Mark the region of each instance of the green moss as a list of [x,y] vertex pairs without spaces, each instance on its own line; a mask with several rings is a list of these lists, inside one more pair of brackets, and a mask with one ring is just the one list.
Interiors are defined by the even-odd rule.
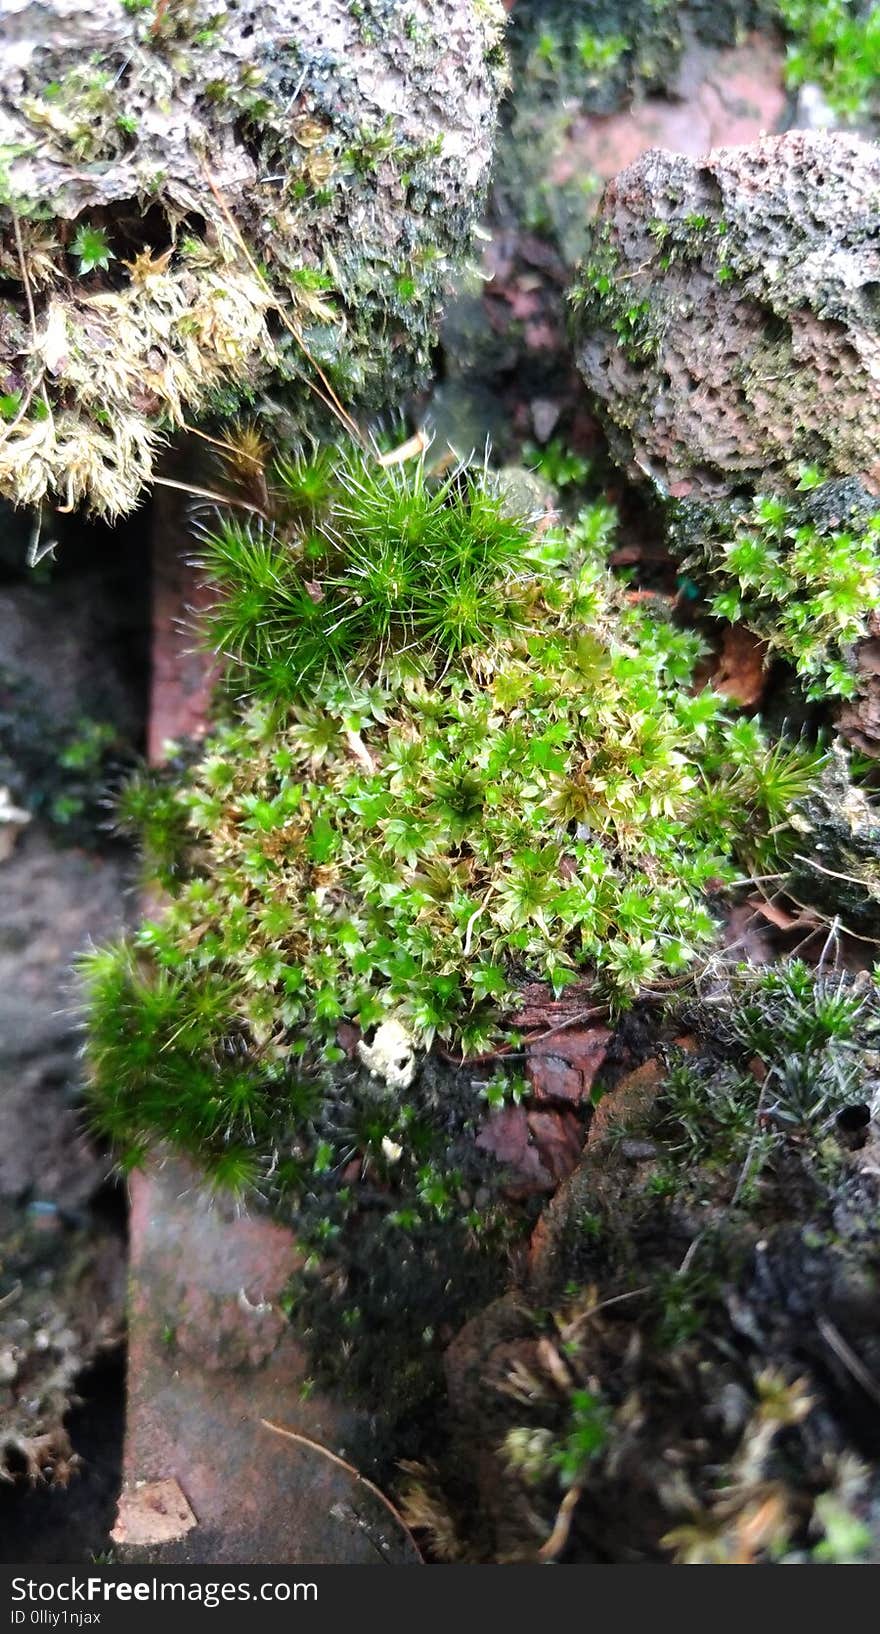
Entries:
[[[840,1340],[862,1359],[874,1312],[880,1251],[874,1184],[849,1152],[838,1112],[861,1110],[874,1098],[880,991],[870,977],[824,973],[795,962],[783,969],[718,968],[698,999],[672,1007],[669,1031],[687,1030],[688,1050],[671,1050],[665,1088],[645,1109],[640,1162],[602,1130],[546,1219],[536,1278],[519,1298],[500,1300],[468,1334],[472,1389],[455,1384],[460,1425],[449,1456],[446,1502],[454,1506],[462,1468],[477,1469],[500,1447],[495,1548],[506,1558],[536,1559],[536,1511],[549,1539],[565,1489],[579,1493],[560,1562],[585,1563],[621,1557],[643,1562],[741,1563],[747,1537],[750,1560],[795,1563],[856,1556],[867,1547],[872,1482],[858,1456],[872,1454],[853,1429],[850,1379],[830,1381],[825,1354],[805,1342],[805,1335],[841,1322]],[[459,1530],[478,1552],[483,1542],[470,1517]],[[582,1231],[584,1206],[599,1210],[599,1230]],[[751,1529],[758,1508],[767,1518],[759,1537]],[[668,1483],[672,1460],[682,1482]]]
[[880,518],[856,483],[821,481],[820,473],[809,467],[803,470],[800,485],[803,498],[786,499],[758,495],[753,501],[710,506],[687,502],[673,508],[672,537],[685,571],[698,577],[711,592],[710,610],[721,619],[744,624],[768,644],[769,651],[794,664],[811,698],[820,700],[828,696],[853,697],[858,683],[852,664],[852,645],[867,633],[868,615],[880,605]]
[[104,229],[83,223],[78,229],[71,243],[70,254],[75,257],[78,263],[77,271],[81,277],[94,270],[109,270],[110,261],[116,259],[110,247],[107,235]]
[[[528,466],[557,493],[568,488],[583,489],[591,473],[591,462],[565,445],[561,438],[555,436],[542,445],[526,443],[523,448],[523,457]],[[609,510],[610,525],[614,526],[615,514]],[[593,518],[597,516],[598,507],[594,506],[591,511]]]
[[535,542],[526,527],[510,519],[486,478],[465,471],[432,483],[421,469],[321,457],[280,463],[275,527],[260,532],[226,521],[207,545],[220,592],[210,625],[230,664],[231,691],[262,697],[214,735],[200,762],[152,795],[142,779],[127,796],[127,818],[142,821],[158,879],[176,893],[165,917],[88,962],[94,1113],[103,1132],[138,1155],[150,1139],[166,1138],[234,1167],[246,1149],[245,1179],[268,1162],[279,1132],[311,1117],[311,1084],[335,1057],[337,1024],[348,1018],[367,1031],[391,1013],[425,1046],[437,1037],[474,1052],[499,1038],[523,980],[543,978],[558,992],[584,972],[620,1007],[646,985],[687,969],[715,934],[707,896],[751,858],[763,865],[784,846],[788,804],[811,785],[815,759],[797,750],[769,752],[755,723],[727,724],[719,697],[686,690],[701,643],[647,605],[623,603],[595,548],[608,537],[607,512]]
[[741,32],[759,25],[771,8],[761,0],[687,0],[677,5],[667,0],[593,0],[519,0],[509,43],[517,79],[526,78],[545,99],[567,98],[591,112],[605,113],[620,105],[628,95],[668,88],[674,79],[686,39],[695,36],[715,45],[732,44]]
[[594,1392],[586,1389],[574,1389],[568,1400],[568,1421],[560,1424],[557,1430],[524,1428],[509,1431],[504,1443],[504,1454],[508,1467],[521,1475],[530,1484],[537,1484],[555,1475],[563,1491],[582,1485],[591,1464],[605,1449],[609,1440],[610,1416],[608,1408]]
[[88,716],[60,717],[47,715],[37,694],[27,682],[0,669],[0,786],[8,790],[16,803],[47,824],[61,842],[94,848],[106,827],[108,791],[119,783],[124,771],[130,773],[134,753],[110,723]]
[[464,648],[492,643],[516,618],[510,589],[530,571],[530,538],[523,525],[507,517],[502,499],[468,473],[454,472],[444,485],[429,482],[422,465],[384,470],[375,461],[353,453],[332,463],[324,456],[280,460],[275,469],[278,530],[257,530],[231,516],[204,538],[203,563],[222,594],[207,624],[212,645],[235,657],[250,690],[271,701],[301,699],[305,687],[324,674],[356,673],[385,655],[438,648],[453,657]]
[[20,105],[30,124],[43,141],[74,163],[88,163],[115,158],[122,150],[127,132],[119,123],[121,98],[114,73],[101,53],[93,53],[87,60],[73,67],[60,79],[45,84],[35,93],[22,98]]
[[595,234],[589,256],[580,267],[569,297],[582,332],[588,332],[590,328],[606,327],[612,330],[622,351],[629,361],[636,364],[649,361],[657,355],[660,339],[657,310],[650,300],[636,296],[631,280],[622,274],[621,261],[606,226]]
[[786,74],[789,85],[796,87],[809,83],[820,85],[833,111],[846,118],[855,120],[878,111],[877,89],[880,78],[880,7],[860,0],[777,0],[779,17],[790,40],[787,55]]
[[792,1150],[819,1191],[836,1180],[844,1152],[833,1136],[837,1114],[870,1098],[870,1083],[880,1022],[880,994],[873,981],[819,973],[796,961],[759,972],[741,966],[702,1000],[688,1006],[684,1019],[693,1040],[687,1050],[672,1049],[668,1055],[668,1073],[656,1111],[656,1131],[680,1175],[687,1174],[690,1197],[707,1196],[714,1183],[730,1204],[759,1219],[774,1207],[774,1188],[785,1174]]

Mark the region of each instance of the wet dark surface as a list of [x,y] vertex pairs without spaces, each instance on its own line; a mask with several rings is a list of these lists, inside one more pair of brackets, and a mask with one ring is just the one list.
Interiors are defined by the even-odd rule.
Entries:
[[120,1482],[124,1415],[124,1352],[121,1346],[113,1355],[104,1359],[80,1379],[81,1405],[72,1409],[67,1423],[71,1439],[83,1463],[66,1488],[0,1486],[0,1563],[5,1565],[90,1564],[107,1557]]
[[[58,518],[57,559],[27,566],[30,519],[3,512],[0,550],[0,783],[31,820],[17,831],[4,825],[0,874],[0,1296],[14,1294],[0,1314],[3,1344],[19,1360],[19,1376],[0,1394],[0,1461],[17,1480],[0,1482],[0,1558],[5,1563],[87,1563],[106,1550],[121,1476],[124,1405],[124,1299],[127,1201],[111,1176],[111,1159],[88,1138],[81,1103],[82,1069],[72,961],[83,946],[116,934],[136,906],[136,861],[111,830],[108,802],[113,785],[145,744],[150,590],[148,562],[149,514],[144,512],[116,531]],[[22,1400],[45,1387],[34,1308],[77,1334],[72,1354],[73,1387],[31,1413]],[[67,1487],[22,1480],[23,1455],[11,1442],[56,1427],[65,1430],[81,1465]]]

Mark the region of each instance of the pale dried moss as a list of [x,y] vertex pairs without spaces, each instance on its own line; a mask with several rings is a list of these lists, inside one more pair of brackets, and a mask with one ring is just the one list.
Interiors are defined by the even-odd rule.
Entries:
[[[111,518],[132,507],[149,477],[157,445],[187,418],[215,421],[266,406],[287,431],[313,431],[334,393],[355,412],[369,414],[400,401],[429,371],[449,271],[466,255],[486,184],[502,70],[503,9],[492,0],[184,0],[172,6],[153,0],[50,0],[17,12],[14,46],[0,61],[0,492],[17,504],[78,503]],[[83,232],[106,249],[90,260],[76,249]],[[157,264],[148,272],[142,258],[146,241]]]
[[124,288],[89,294],[71,285],[55,287],[36,325],[32,353],[37,369],[15,416],[0,432],[0,488],[22,505],[35,506],[49,497],[69,509],[81,504],[112,519],[134,507],[152,472],[155,455],[166,433],[185,425],[187,409],[195,413],[214,389],[248,382],[255,352],[269,364],[276,354],[266,323],[274,298],[241,256],[232,260],[202,248],[182,259],[145,253],[130,264],[130,280]]

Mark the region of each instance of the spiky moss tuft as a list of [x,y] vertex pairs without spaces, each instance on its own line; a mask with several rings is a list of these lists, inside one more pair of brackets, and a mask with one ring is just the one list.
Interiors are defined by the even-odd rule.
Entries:
[[439,652],[454,660],[466,649],[489,648],[521,618],[517,592],[536,572],[533,542],[522,522],[509,514],[502,491],[483,475],[458,467],[441,483],[428,478],[423,460],[384,468],[373,458],[352,450],[342,455],[300,454],[277,461],[268,495],[272,518],[259,527],[230,514],[204,532],[202,565],[220,594],[206,621],[210,645],[234,660],[234,681],[270,703],[301,701],[322,677],[379,673],[386,660],[408,654]]
[[196,416],[217,417],[271,395],[271,413],[300,428],[327,416],[334,391],[355,412],[395,401],[428,373],[441,303],[451,269],[467,254],[487,175],[496,104],[501,87],[503,13],[494,0],[440,0],[440,5],[371,0],[367,29],[362,6],[329,0],[250,0],[230,10],[199,0],[172,9],[99,0],[88,17],[42,18],[39,35],[20,44],[29,70],[0,71],[0,264],[5,282],[0,332],[0,490],[16,504],[81,503],[110,518],[131,509],[148,482],[162,438]]
[[[101,1129],[136,1158],[149,1140],[166,1139],[228,1168],[230,1149],[247,1153],[244,1180],[272,1170],[311,1116],[311,1083],[337,1055],[336,1028],[347,1019],[367,1031],[391,1012],[426,1046],[437,1037],[473,1053],[497,1040],[524,981],[543,977],[558,992],[584,972],[620,1007],[646,986],[687,970],[716,933],[708,898],[745,863],[767,866],[785,845],[789,805],[812,786],[818,757],[796,747],[770,752],[755,722],[728,723],[719,696],[687,689],[702,644],[649,604],[626,602],[588,542],[596,533],[589,511],[572,530],[534,536],[509,518],[484,476],[467,472],[433,483],[422,470],[321,460],[282,464],[277,530],[270,535],[223,524],[214,538],[225,583],[214,618],[229,655],[231,690],[264,696],[214,735],[200,761],[175,784],[163,778],[154,805],[142,780],[127,805],[157,847],[155,875],[176,894],[164,919],[87,961],[93,1111]],[[346,636],[317,659],[324,618]]]
[[694,576],[710,594],[710,609],[718,618],[744,625],[766,642],[769,652],[794,665],[810,699],[856,696],[859,684],[853,660],[855,645],[867,636],[870,613],[880,606],[880,515],[876,504],[855,481],[823,482],[819,470],[804,467],[796,496],[783,498],[770,495],[711,505],[685,501],[671,507],[670,538],[685,572]]
[[[572,1562],[779,1563],[873,1559],[877,1550],[873,1435],[863,1414],[858,1369],[874,1369],[880,1239],[876,1214],[876,1140],[868,1116],[877,1110],[876,1047],[880,1024],[880,992],[872,979],[810,970],[796,962],[770,971],[719,966],[698,1000],[671,1007],[666,1023],[667,1059],[642,1068],[641,1093],[625,1080],[618,1112],[613,1091],[576,1172],[554,1201],[525,1286],[495,1303],[454,1344],[450,1364],[452,1441],[437,1463],[456,1474],[448,1486],[418,1470],[404,1511],[447,1542],[467,1538],[471,1559],[537,1558]],[[469,1473],[476,1481],[480,1526],[459,1507]]]

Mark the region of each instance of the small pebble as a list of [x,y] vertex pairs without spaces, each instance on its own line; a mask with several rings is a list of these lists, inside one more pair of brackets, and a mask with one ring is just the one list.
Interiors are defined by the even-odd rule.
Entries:
[[646,1161],[657,1156],[658,1148],[656,1143],[652,1140],[627,1137],[621,1141],[620,1148],[622,1155],[628,1160],[634,1162]]

